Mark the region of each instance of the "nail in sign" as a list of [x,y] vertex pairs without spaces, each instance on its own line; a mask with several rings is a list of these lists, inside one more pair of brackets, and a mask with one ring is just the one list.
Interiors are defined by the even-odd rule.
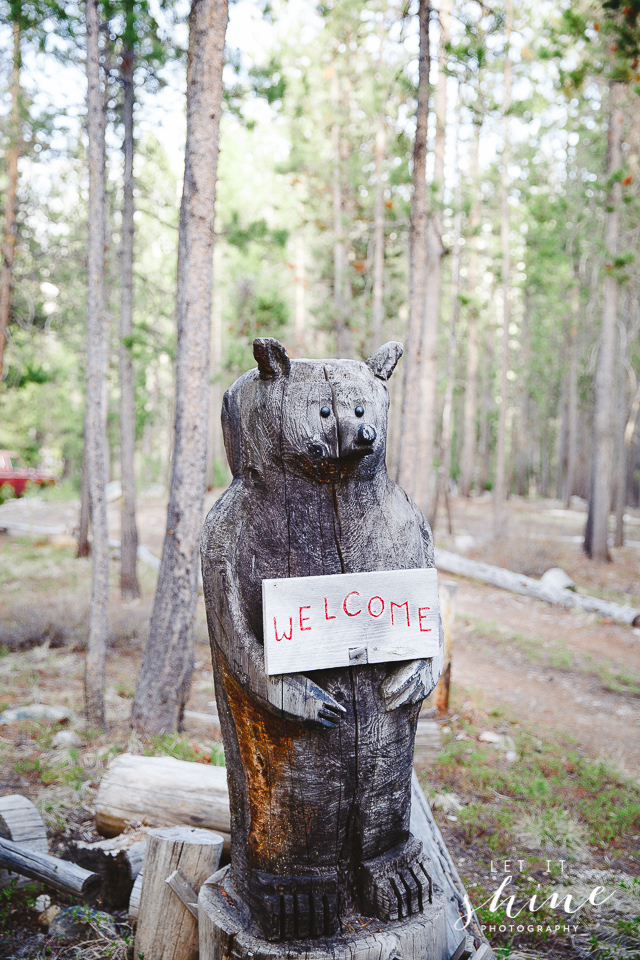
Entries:
[[439,605],[436,569],[416,569],[263,580],[262,587],[265,662],[267,675],[302,672],[367,663],[395,662],[435,656],[439,648]]

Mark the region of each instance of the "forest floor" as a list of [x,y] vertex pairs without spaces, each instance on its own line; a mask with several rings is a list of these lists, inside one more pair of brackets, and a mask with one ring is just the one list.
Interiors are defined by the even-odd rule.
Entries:
[[[416,763],[441,828],[475,906],[490,898],[507,872],[519,905],[532,895],[580,889],[586,898],[595,885],[617,890],[614,898],[601,909],[582,910],[574,917],[546,908],[532,920],[512,919],[487,905],[479,911],[490,939],[503,957],[640,957],[640,631],[445,575],[458,581],[451,712],[442,725],[444,748],[435,763],[417,753]],[[119,751],[166,753],[204,763],[217,758],[215,745],[193,733],[143,740],[132,734],[128,723],[135,681],[147,633],[157,573],[150,566],[139,563],[143,598],[133,606],[119,603],[116,560],[111,569],[112,592],[106,698],[108,731],[90,731],[82,721],[83,659],[90,591],[90,560],[76,560],[73,537],[78,504],[57,499],[53,489],[50,499],[25,499],[0,506],[0,524],[10,528],[0,536],[0,710],[35,702],[69,707],[80,745],[70,749],[52,747],[53,734],[61,727],[26,721],[0,727],[0,793],[21,793],[36,801],[49,826],[51,851],[60,853],[71,838],[95,839],[91,801],[109,758]],[[575,499],[569,512],[553,501],[510,500],[507,530],[497,543],[491,536],[491,501],[486,497],[452,502],[453,534],[446,533],[444,516],[435,531],[436,545],[537,577],[551,566],[562,566],[583,592],[640,607],[640,512],[628,517],[626,547],[612,550],[612,564],[592,564],[583,556],[579,541],[586,517],[584,504]],[[22,892],[3,899],[0,895],[0,957],[72,957],[71,947],[53,943],[39,927],[31,899]],[[203,604],[200,598],[195,634],[195,669],[188,709],[207,712],[214,697]],[[163,499],[141,498],[139,511],[140,539],[159,558],[165,521]],[[118,502],[110,504],[110,537],[118,539]],[[27,531],[29,523],[46,532]]]

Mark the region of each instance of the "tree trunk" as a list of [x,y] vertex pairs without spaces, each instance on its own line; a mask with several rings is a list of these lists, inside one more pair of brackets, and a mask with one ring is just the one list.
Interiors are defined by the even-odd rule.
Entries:
[[[618,283],[614,273],[620,227],[621,186],[620,181],[611,183],[606,224],[605,241],[608,261],[605,266],[602,325],[596,374],[592,469],[588,516],[583,549],[592,560],[610,561],[608,546],[608,521],[611,499],[612,466],[614,451],[614,413],[615,347],[618,300]],[[609,90],[610,104],[609,115],[607,172],[609,183],[622,164],[623,115],[620,105],[625,90],[621,83],[611,82]]]
[[422,331],[425,308],[427,207],[426,172],[427,137],[429,98],[429,72],[430,68],[429,41],[430,4],[424,0],[419,0],[419,64],[415,136],[413,156],[413,193],[410,224],[409,293],[409,315],[405,346],[405,361],[402,406],[398,451],[397,481],[411,497],[416,491],[417,472],[415,458],[421,413],[420,406],[420,379],[422,348]]
[[578,416],[577,377],[578,369],[578,327],[580,304],[580,291],[579,284],[576,277],[572,294],[572,312],[569,341],[569,371],[567,433],[567,460],[564,503],[569,510],[576,483]]
[[340,122],[340,88],[336,62],[334,61],[331,83],[331,102],[334,121],[332,125],[333,178],[334,274],[333,295],[334,307],[334,327],[336,346],[336,357],[341,358],[348,358],[350,354],[350,338],[346,320],[346,300],[345,291],[347,262],[344,235]]
[[627,418],[626,411],[626,366],[625,362],[626,332],[621,329],[619,333],[619,361],[617,365],[617,379],[615,422],[615,463],[616,467],[615,476],[615,523],[614,546],[621,548],[624,544],[624,512],[626,503],[627,483],[627,461],[625,443],[625,430]]
[[5,346],[8,340],[8,328],[10,317],[11,296],[13,269],[17,236],[17,198],[18,164],[21,144],[20,125],[20,107],[21,29],[17,19],[13,24],[13,59],[11,81],[10,142],[6,153],[7,175],[7,187],[5,201],[5,223],[0,276],[0,385],[3,379],[3,373]]
[[134,699],[131,721],[136,729],[155,735],[177,729],[188,695],[193,667],[193,624],[197,599],[198,555],[205,487],[210,359],[212,267],[214,235],[214,210],[225,37],[228,14],[228,0],[191,0],[187,77],[187,131],[184,184],[180,220],[178,264],[175,440],[166,533],[148,641]]
[[438,413],[437,382],[438,350],[438,333],[440,320],[442,285],[442,259],[444,252],[442,241],[442,214],[446,133],[447,85],[446,65],[448,58],[448,45],[450,32],[451,0],[441,0],[439,14],[440,28],[438,50],[438,76],[435,93],[435,116],[436,124],[434,148],[434,171],[431,189],[431,209],[427,229],[427,265],[420,381],[420,428],[417,439],[419,471],[419,485],[416,490],[417,502],[430,521],[434,520],[435,492],[434,456]]
[[296,348],[303,355],[307,349],[306,322],[306,254],[305,231],[301,209],[301,221],[295,235],[295,316],[294,325]]
[[451,283],[451,322],[448,339],[447,374],[444,404],[443,407],[440,458],[436,490],[433,508],[432,528],[435,524],[440,496],[444,499],[447,507],[449,526],[448,533],[452,534],[452,527],[449,503],[449,488],[451,472],[453,429],[453,401],[455,378],[456,340],[459,311],[459,279],[461,224],[461,198],[459,195],[455,203],[458,207],[455,218],[454,237],[452,252]]
[[522,372],[519,385],[520,413],[519,419],[514,426],[517,434],[517,490],[519,496],[528,496],[530,476],[530,410],[531,406],[528,379],[530,359],[530,311],[531,291],[528,287],[525,296],[525,307],[522,320],[521,336],[522,352]]
[[[124,137],[124,175],[122,220],[120,350],[120,428],[122,497],[121,502],[121,564],[120,581],[122,601],[130,601],[141,596],[136,570],[138,538],[135,507],[135,407],[134,384],[130,340],[132,329],[133,297],[134,188],[133,173],[134,131],[134,50],[129,48],[123,51],[121,73],[124,94],[123,107]],[[127,26],[133,18],[133,0],[126,0]]]
[[89,557],[91,550],[89,539],[89,529],[91,509],[89,477],[88,462],[87,431],[87,413],[85,408],[85,420],[83,438],[82,473],[81,474],[81,499],[79,523],[77,547],[77,558]]
[[104,429],[104,401],[103,384],[105,368],[105,345],[103,315],[103,272],[105,197],[104,175],[105,113],[100,81],[99,17],[97,0],[86,0],[86,42],[87,46],[89,198],[87,271],[86,445],[93,532],[92,557],[92,596],[86,658],[85,683],[86,717],[91,724],[100,727],[104,726],[104,694],[106,647],[108,628],[109,566]]
[[376,138],[375,162],[376,188],[374,210],[374,244],[372,322],[370,344],[372,353],[382,344],[382,331],[384,316],[384,247],[385,243],[384,200],[384,183],[382,179],[382,171],[385,153],[386,136],[384,112],[381,110]]
[[463,497],[470,497],[474,473],[477,431],[478,351],[478,335],[479,309],[477,299],[478,273],[478,263],[477,234],[480,219],[479,156],[481,124],[476,122],[472,158],[472,194],[468,225],[470,249],[468,288],[471,300],[467,313],[467,363],[464,405],[463,446],[461,460],[461,475],[460,491]]
[[510,264],[511,260],[510,239],[509,190],[510,133],[509,126],[509,112],[511,104],[511,73],[510,40],[513,21],[513,10],[511,0],[507,0],[505,32],[506,38],[506,54],[504,68],[504,95],[503,106],[504,128],[504,145],[502,155],[501,245],[502,255],[503,332],[501,350],[500,385],[500,399],[496,449],[496,459],[493,490],[493,531],[496,538],[503,533],[506,520],[505,500],[507,492],[505,479],[506,467],[506,438],[508,394],[509,344],[510,310]]

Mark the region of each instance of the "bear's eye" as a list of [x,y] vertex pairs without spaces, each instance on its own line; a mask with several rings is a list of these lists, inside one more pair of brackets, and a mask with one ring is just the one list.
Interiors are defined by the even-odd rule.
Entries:
[[357,405],[355,408],[355,415],[360,418],[360,417],[364,416],[364,407],[361,405]]
[[322,408],[321,406],[320,413],[321,417],[325,418],[329,417],[331,413],[331,409],[327,406],[323,406]]

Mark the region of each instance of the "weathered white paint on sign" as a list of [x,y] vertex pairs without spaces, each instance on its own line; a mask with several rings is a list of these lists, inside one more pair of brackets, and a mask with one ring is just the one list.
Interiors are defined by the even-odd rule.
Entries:
[[302,672],[365,663],[412,660],[436,655],[439,647],[439,605],[436,568],[416,569],[263,580],[262,587],[265,665],[268,675]]

